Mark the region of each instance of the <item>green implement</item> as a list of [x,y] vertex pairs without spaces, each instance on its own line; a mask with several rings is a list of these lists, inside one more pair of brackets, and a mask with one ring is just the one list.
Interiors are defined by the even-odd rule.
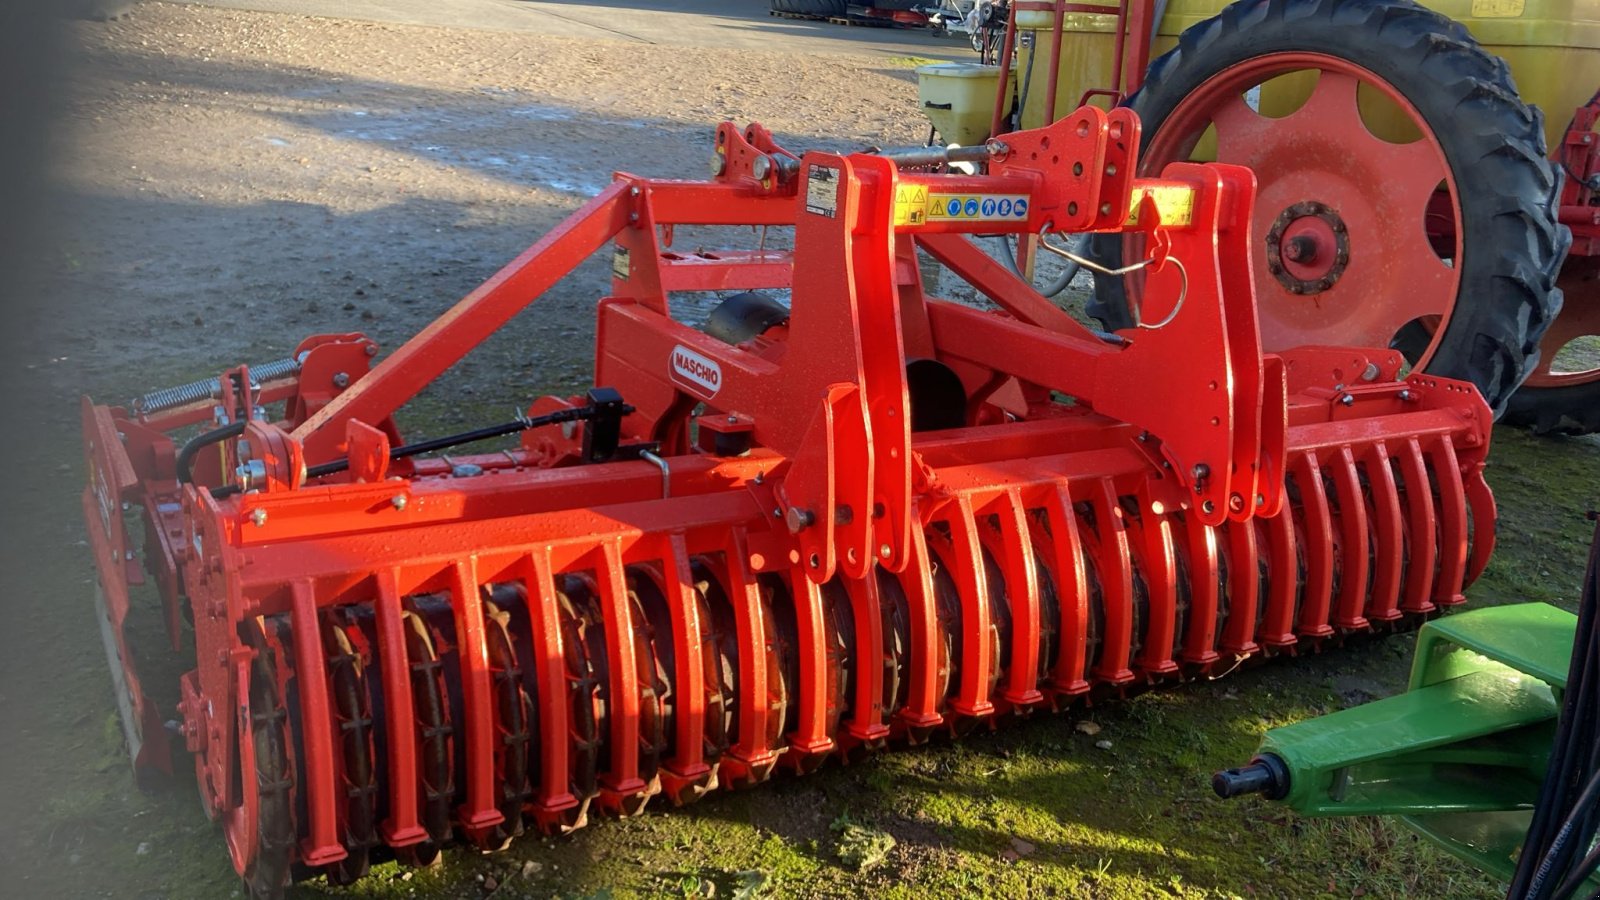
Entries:
[[1416,653],[1406,693],[1269,731],[1251,765],[1216,773],[1212,785],[1223,798],[1258,792],[1309,816],[1399,815],[1407,825],[1437,845],[1500,878],[1511,880],[1545,778],[1572,655],[1579,618],[1555,607],[1534,603],[1469,611],[1425,624],[1418,635]]

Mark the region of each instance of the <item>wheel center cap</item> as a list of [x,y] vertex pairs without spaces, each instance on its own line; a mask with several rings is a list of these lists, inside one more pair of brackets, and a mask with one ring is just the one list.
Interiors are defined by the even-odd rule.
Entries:
[[1344,271],[1349,260],[1348,232],[1343,220],[1334,209],[1317,201],[1303,201],[1285,208],[1275,220],[1266,237],[1266,251],[1269,270],[1289,292],[1302,295],[1316,295],[1332,288]]

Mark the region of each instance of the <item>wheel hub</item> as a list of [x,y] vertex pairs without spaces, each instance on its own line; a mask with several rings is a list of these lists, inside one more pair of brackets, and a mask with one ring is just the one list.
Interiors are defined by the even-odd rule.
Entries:
[[1349,260],[1349,242],[1347,226],[1337,212],[1325,204],[1314,201],[1304,201],[1287,206],[1279,215],[1265,237],[1268,270],[1291,294],[1314,295],[1331,289],[1344,272]]

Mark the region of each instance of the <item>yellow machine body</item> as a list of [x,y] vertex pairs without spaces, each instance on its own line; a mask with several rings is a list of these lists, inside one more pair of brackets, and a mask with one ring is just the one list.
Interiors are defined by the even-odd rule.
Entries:
[[[1585,103],[1600,85],[1600,0],[1426,0],[1423,5],[1464,24],[1485,49],[1506,59],[1523,100],[1546,111],[1546,139],[1554,145],[1574,109]],[[1063,17],[1064,35],[1057,80],[1057,116],[1077,107],[1079,99],[1090,89],[1110,87],[1114,80],[1116,5],[1108,5],[1106,13],[1068,13]],[[1020,49],[1016,79],[1028,87],[1020,128],[1039,127],[1046,116],[1052,19],[1049,13],[1021,12],[1018,16],[1018,30],[1033,33],[1032,46]],[[1184,30],[1219,13],[1226,4],[1220,0],[1174,0],[1168,6],[1152,48],[1152,58],[1171,50]],[[1283,115],[1298,107],[1311,90],[1315,74],[1286,75],[1267,83],[1253,101],[1265,115]],[[1384,109],[1387,99],[1363,97],[1364,118],[1377,135],[1400,142],[1409,139],[1397,113]],[[939,111],[952,119],[987,120],[992,111],[993,94],[960,100],[975,104],[970,114],[957,109]],[[1105,106],[1106,97],[1093,101]]]

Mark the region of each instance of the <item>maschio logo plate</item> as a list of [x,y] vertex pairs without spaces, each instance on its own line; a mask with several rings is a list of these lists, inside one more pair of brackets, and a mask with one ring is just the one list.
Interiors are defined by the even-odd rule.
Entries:
[[722,374],[719,363],[683,345],[676,345],[671,353],[671,377],[674,382],[707,399],[714,397],[720,389]]

